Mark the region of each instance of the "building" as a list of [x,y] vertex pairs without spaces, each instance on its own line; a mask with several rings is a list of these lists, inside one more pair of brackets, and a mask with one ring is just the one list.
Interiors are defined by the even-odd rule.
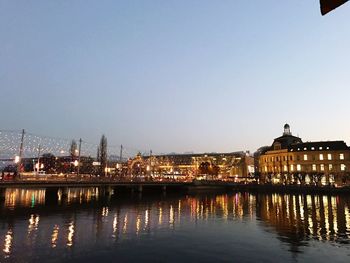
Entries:
[[266,183],[283,184],[330,185],[345,185],[350,183],[350,149],[344,141],[331,141],[309,142],[303,142],[300,137],[293,136],[290,130],[290,127],[287,123],[284,127],[284,131],[282,136],[274,139],[272,146],[263,150],[258,157],[258,162],[261,181]]
[[194,154],[180,154],[158,155],[142,156],[139,154],[134,158],[129,160],[128,165],[129,176],[171,177],[176,178],[182,177],[185,179],[190,179],[202,177],[207,178],[228,179],[244,180],[254,175],[254,158],[245,152],[234,152],[232,153],[216,153]]

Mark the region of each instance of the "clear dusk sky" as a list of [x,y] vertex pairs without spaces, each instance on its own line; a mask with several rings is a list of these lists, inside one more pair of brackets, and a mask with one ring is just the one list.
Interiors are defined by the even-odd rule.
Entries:
[[318,0],[265,0],[199,0],[51,1],[30,1],[0,0],[0,129],[25,129],[33,133],[66,138],[80,138],[97,143],[104,132],[111,144],[121,144],[140,149],[151,149],[155,152],[226,152],[242,150],[254,150],[263,145],[270,145],[273,139],[281,134],[284,123],[288,121],[294,134],[301,136],[304,141],[341,139],[350,142],[350,4],[346,4],[323,18],[320,14]]

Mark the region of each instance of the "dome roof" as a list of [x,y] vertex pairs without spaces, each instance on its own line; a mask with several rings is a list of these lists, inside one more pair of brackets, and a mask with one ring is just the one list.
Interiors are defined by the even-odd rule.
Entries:
[[290,129],[290,125],[289,124],[285,124],[284,127],[284,129]]

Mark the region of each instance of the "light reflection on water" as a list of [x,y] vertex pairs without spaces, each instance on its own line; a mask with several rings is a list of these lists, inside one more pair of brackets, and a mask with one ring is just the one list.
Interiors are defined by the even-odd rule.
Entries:
[[[296,254],[308,254],[312,247],[331,245],[327,248],[344,257],[350,256],[350,197],[314,195],[294,195],[238,193],[214,195],[192,195],[162,197],[158,196],[154,197],[128,195],[120,197],[104,198],[99,199],[97,189],[69,189],[64,199],[58,191],[58,203],[54,205],[45,204],[45,190],[12,189],[7,191],[5,199],[1,207],[0,226],[0,241],[2,245],[0,262],[13,259],[20,262],[29,261],[26,257],[53,261],[81,259],[88,255],[92,258],[108,248],[110,252],[103,255],[112,261],[120,246],[124,248],[124,261],[134,256],[132,242],[138,242],[138,252],[146,259],[150,260],[161,256],[164,251],[180,249],[187,253],[188,261],[195,250],[186,250],[199,244],[198,252],[205,248],[202,253],[211,253],[203,256],[202,261],[209,261],[210,256],[220,257],[211,260],[225,260],[238,253],[249,262],[259,259],[249,251],[249,245],[257,250],[264,249],[282,257],[290,257],[289,261],[294,261]],[[247,243],[247,247],[237,251],[231,247],[232,243],[239,245]],[[265,242],[276,242],[283,246],[261,247]],[[175,258],[171,258],[165,261],[177,261],[173,259],[186,255],[173,254]],[[57,257],[46,258],[49,253],[57,253]],[[262,238],[262,242],[255,244],[254,237]],[[314,254],[313,258],[322,261],[321,255]],[[215,249],[222,249],[221,254],[215,254]],[[213,241],[217,247],[209,246]],[[25,257],[22,250],[28,252]],[[148,244],[157,244],[152,247]]]
[[14,188],[16,189],[9,188],[11,189],[6,189],[5,196],[5,206],[9,208],[13,208],[20,205],[21,206],[32,207],[38,204],[44,204],[45,202],[45,189],[34,190],[30,189],[20,189]]

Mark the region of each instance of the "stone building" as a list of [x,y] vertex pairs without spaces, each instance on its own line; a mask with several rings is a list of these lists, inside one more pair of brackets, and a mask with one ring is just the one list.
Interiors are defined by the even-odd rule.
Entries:
[[331,141],[309,142],[303,142],[300,137],[293,136],[290,130],[290,127],[287,123],[284,127],[284,131],[282,136],[274,139],[272,146],[263,150],[259,156],[259,169],[261,181],[266,183],[285,184],[299,184],[322,185],[342,185],[350,183],[350,149],[344,141]]

